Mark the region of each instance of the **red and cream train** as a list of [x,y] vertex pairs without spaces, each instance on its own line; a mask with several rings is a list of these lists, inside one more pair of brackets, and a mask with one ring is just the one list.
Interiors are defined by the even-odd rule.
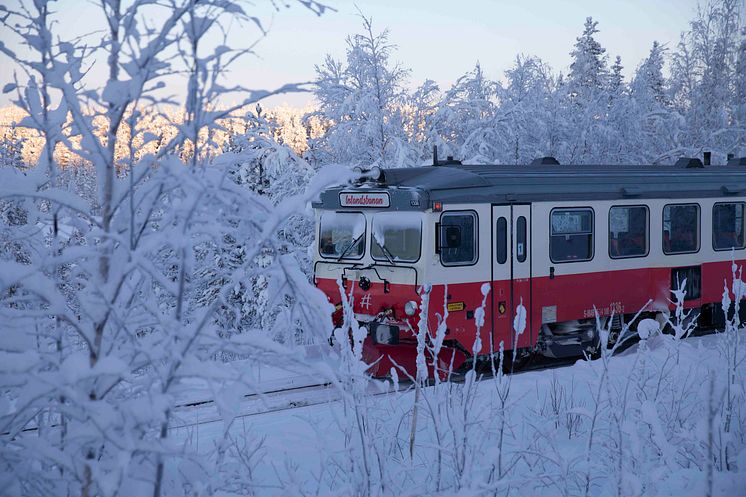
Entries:
[[[701,325],[717,324],[724,281],[730,278],[732,261],[746,263],[746,158],[731,159],[727,166],[705,166],[697,159],[680,159],[675,166],[561,166],[552,158],[540,159],[527,166],[464,165],[449,159],[427,167],[365,171],[358,183],[326,189],[316,203],[317,245],[314,262],[315,283],[340,310],[342,298],[338,280],[352,296],[355,318],[369,330],[363,352],[374,376],[387,376],[394,362],[414,373],[421,292],[428,291],[427,326],[434,331],[448,309],[443,360],[457,368],[470,364],[484,290],[488,290],[478,356],[490,355],[489,344],[500,344],[517,357],[540,354],[551,357],[571,357],[594,351],[598,344],[595,328],[595,309],[603,316],[613,315],[616,330],[652,298],[646,314],[652,317],[670,308],[670,289],[686,278],[686,308],[698,308]],[[526,330],[516,337],[513,320],[518,309],[526,309]]]

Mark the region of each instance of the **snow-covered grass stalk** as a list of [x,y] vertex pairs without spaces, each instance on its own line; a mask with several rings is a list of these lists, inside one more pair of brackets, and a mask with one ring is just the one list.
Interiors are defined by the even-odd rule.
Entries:
[[[419,289],[420,298],[418,328],[416,335],[417,339],[416,358],[416,374],[414,379],[415,389],[415,394],[414,403],[412,409],[412,416],[409,440],[409,451],[410,459],[414,459],[414,452],[417,424],[419,404],[421,395],[421,391],[428,377],[428,373],[425,352],[427,347],[429,302],[431,286],[425,284]],[[437,362],[437,357],[434,357],[432,361]]]
[[481,287],[482,301],[474,313],[474,341],[472,347],[472,359],[471,368],[465,373],[463,385],[459,388],[449,385],[449,395],[446,401],[446,416],[448,431],[452,441],[453,464],[455,485],[457,489],[472,485],[474,459],[481,448],[481,444],[477,441],[479,436],[475,428],[484,419],[483,414],[475,409],[481,374],[477,369],[477,364],[484,351],[481,335],[485,322],[485,311],[487,299],[492,286],[488,283],[483,283]]
[[[741,357],[740,345],[741,339],[739,331],[742,327],[740,316],[742,301],[746,296],[746,285],[742,278],[742,268],[731,262],[731,284],[729,289],[728,282],[724,280],[724,285],[721,304],[725,326],[719,335],[719,349],[725,362],[725,370],[727,377],[721,405],[719,443],[720,450],[719,459],[719,470],[731,470],[734,463],[733,439],[736,435],[732,433],[734,425],[733,420],[736,406],[742,405],[744,399],[743,380],[737,374],[739,362],[745,360]],[[743,427],[736,425],[737,429],[743,433]]]
[[[464,480],[469,472],[475,448],[471,436],[475,423],[475,416],[481,419],[481,414],[473,410],[478,384],[476,360],[464,376],[463,384],[454,381],[453,356],[447,353],[442,354],[448,317],[447,302],[448,290],[444,291],[443,313],[438,315],[436,330],[430,331],[428,323],[428,311],[431,307],[429,287],[424,287],[421,291],[420,317],[418,323],[418,377],[415,382],[413,417],[410,427],[409,447],[412,464],[416,443],[415,434],[423,430],[431,432],[434,439],[431,443],[436,458],[435,465],[434,491],[440,491],[444,486],[443,476],[448,468],[457,488],[467,484]],[[475,357],[482,349],[480,334],[484,323],[486,301],[490,288],[486,283],[483,287],[483,302],[475,311],[475,338],[473,350]],[[426,378],[431,371],[433,375],[433,388],[424,388]],[[425,427],[419,428],[418,419],[428,421]],[[426,416],[419,414],[424,404]],[[426,369],[429,357],[432,370]],[[443,384],[443,379],[449,380]]]
[[506,458],[505,447],[506,432],[510,427],[508,423],[508,400],[510,396],[512,376],[505,374],[504,353],[504,342],[500,341],[497,353],[497,366],[492,368],[493,374],[492,382],[494,389],[493,403],[497,403],[490,410],[491,414],[496,417],[497,425],[497,442],[493,451],[497,460],[493,462],[486,482],[488,486],[492,486],[498,483],[505,477],[506,471],[504,462]]
[[[498,440],[495,448],[496,460],[491,468],[487,482],[490,486],[503,479],[506,472],[505,463],[505,445],[506,431],[510,428],[508,424],[508,399],[510,398],[512,375],[505,375],[506,364],[505,366],[504,342],[500,340],[496,358],[494,351],[490,349],[490,366],[493,377],[492,382],[495,394],[492,400],[498,404],[491,410],[497,418],[497,432]],[[513,372],[515,363],[517,345],[519,337],[526,330],[526,312],[522,298],[515,311],[515,317],[513,323],[513,351],[511,358],[510,371]],[[495,359],[497,359],[497,367],[495,367]],[[489,341],[492,345],[492,336]]]
[[669,301],[674,304],[674,317],[666,315],[666,324],[672,329],[676,350],[676,364],[679,364],[679,353],[681,340],[690,336],[697,326],[697,315],[692,315],[693,310],[685,311],[684,306],[686,298],[686,286],[687,280],[685,277],[682,281],[678,282],[678,288],[670,290],[674,297]]
[[[592,458],[596,428],[599,418],[607,402],[602,399],[602,394],[608,391],[609,367],[612,356],[624,342],[631,337],[628,322],[623,326],[618,339],[611,348],[607,347],[613,321],[613,313],[603,325],[597,310],[594,305],[594,310],[596,322],[596,329],[599,339],[601,371],[592,397],[593,411],[588,413],[590,424],[585,452],[584,496],[590,496],[592,476],[594,472]],[[630,322],[635,323],[642,312],[647,308],[651,301],[649,300],[637,313]]]
[[367,329],[359,325],[353,311],[354,301],[353,293],[355,282],[351,280],[349,293],[345,292],[342,279],[338,283],[343,309],[343,324],[334,330],[334,340],[341,358],[339,373],[343,396],[342,401],[344,417],[338,421],[344,433],[345,446],[352,451],[344,456],[344,463],[347,467],[346,472],[349,479],[347,483],[358,495],[371,495],[372,487],[372,451],[369,431],[372,427],[368,416],[367,387],[370,378],[365,374],[368,367],[362,359],[363,342],[367,335]]

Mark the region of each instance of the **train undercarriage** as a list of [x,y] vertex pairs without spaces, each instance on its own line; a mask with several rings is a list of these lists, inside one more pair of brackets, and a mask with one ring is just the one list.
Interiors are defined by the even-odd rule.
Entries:
[[[542,325],[536,346],[506,350],[501,355],[497,352],[473,356],[458,342],[445,340],[441,346],[437,369],[441,379],[460,378],[464,373],[473,368],[482,373],[490,374],[502,366],[503,373],[519,372],[536,364],[545,366],[554,362],[581,359],[596,359],[601,355],[602,342],[598,327],[608,332],[607,349],[623,350],[638,341],[637,324],[644,320],[655,320],[662,334],[674,334],[670,315],[662,312],[643,312],[636,314],[621,314],[599,318],[590,318]],[[383,363],[386,367],[377,367],[372,375],[378,377],[391,377],[384,371],[391,367],[398,368],[397,377],[414,376],[413,364],[415,359],[417,342],[412,338],[399,341],[395,344],[377,344],[372,332],[368,345],[375,344],[378,357],[369,350],[367,358],[375,367]],[[691,336],[699,336],[714,332],[724,327],[726,318],[719,303],[710,303],[696,309],[689,309],[680,326],[684,329],[691,329]],[[425,353],[429,376],[433,376],[432,344],[428,343]],[[740,322],[746,322],[746,306],[740,306]],[[733,318],[735,306],[731,305],[728,320]],[[359,323],[364,326],[372,326],[368,323]]]

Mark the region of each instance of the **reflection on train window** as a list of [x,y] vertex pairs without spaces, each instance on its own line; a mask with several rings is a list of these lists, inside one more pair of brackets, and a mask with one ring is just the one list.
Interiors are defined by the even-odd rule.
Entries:
[[507,221],[505,217],[501,217],[497,219],[496,232],[496,250],[497,262],[500,264],[504,264],[507,260]]
[[644,257],[648,252],[648,224],[649,214],[647,206],[618,206],[610,208],[609,215],[609,254],[611,258]]
[[699,251],[699,229],[700,209],[698,204],[673,204],[664,206],[663,215],[663,250],[665,254],[670,254],[693,253]]
[[324,257],[358,259],[362,257],[364,250],[366,223],[365,218],[362,213],[348,212],[323,212],[320,219],[319,252]]
[[527,227],[526,218],[523,216],[518,216],[516,223],[516,256],[519,263],[525,262],[527,257]]
[[736,203],[718,203],[713,206],[713,246],[715,250],[721,250],[742,249],[746,247],[744,232],[744,202]]
[[476,237],[476,214],[472,212],[452,212],[442,214],[440,225],[440,257],[442,265],[470,265],[476,262],[477,258]]
[[551,212],[550,258],[552,262],[575,262],[591,260],[593,256],[593,211],[589,208],[579,209],[556,209]]
[[380,212],[373,215],[372,226],[371,254],[374,260],[393,262],[413,262],[418,260],[420,255],[422,216],[415,212]]

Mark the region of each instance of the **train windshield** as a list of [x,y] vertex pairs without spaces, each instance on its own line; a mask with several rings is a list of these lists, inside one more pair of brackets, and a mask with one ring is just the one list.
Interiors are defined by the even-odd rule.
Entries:
[[371,254],[375,260],[386,261],[393,263],[400,262],[416,262],[420,256],[422,225],[422,218],[419,213],[409,212],[380,212],[373,215],[372,224],[372,231]]
[[360,259],[364,254],[366,222],[365,217],[362,213],[348,212],[323,212],[320,219],[319,248],[320,254],[324,257],[340,259]]

